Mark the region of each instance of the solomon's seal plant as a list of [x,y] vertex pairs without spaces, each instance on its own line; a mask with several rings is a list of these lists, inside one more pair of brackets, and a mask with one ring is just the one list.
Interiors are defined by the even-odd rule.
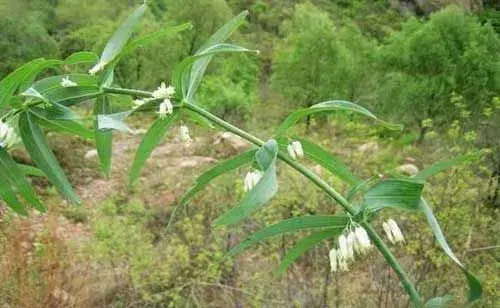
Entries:
[[[241,13],[222,27],[199,49],[176,66],[171,84],[163,83],[152,92],[135,89],[126,89],[115,86],[113,80],[114,68],[122,57],[162,36],[175,34],[190,28],[188,23],[142,37],[131,39],[134,29],[147,8],[146,3],[135,10],[109,40],[100,57],[90,52],[78,52],[64,60],[50,59],[36,59],[25,64],[0,81],[0,198],[14,211],[23,216],[28,215],[27,206],[31,206],[40,211],[46,211],[25,175],[44,175],[67,200],[74,204],[80,203],[80,199],[74,191],[47,142],[46,131],[54,130],[72,133],[95,141],[103,171],[108,174],[111,163],[113,130],[131,131],[124,120],[138,112],[154,112],[158,115],[140,144],[130,170],[130,184],[135,184],[144,164],[167,130],[175,123],[180,123],[179,139],[186,142],[191,141],[188,125],[193,118],[205,120],[250,142],[253,148],[226,161],[202,174],[175,207],[169,225],[178,207],[182,207],[197,193],[222,174],[250,164],[253,169],[244,179],[245,196],[237,205],[214,221],[215,226],[235,224],[252,214],[271,200],[278,191],[277,169],[281,162],[296,170],[327,194],[345,213],[338,215],[307,215],[288,219],[266,227],[253,234],[230,250],[228,256],[236,255],[255,243],[280,234],[308,230],[312,233],[300,240],[296,246],[289,250],[279,266],[278,272],[283,272],[303,253],[326,240],[337,242],[329,254],[332,271],[345,271],[357,255],[364,255],[376,247],[399,277],[414,306],[425,306],[424,302],[408,275],[374,228],[373,224],[384,230],[391,243],[404,242],[403,234],[395,221],[391,219],[380,224],[378,214],[386,208],[402,209],[423,212],[440,246],[465,274],[469,284],[469,301],[479,299],[482,291],[478,281],[455,256],[446,241],[437,220],[422,195],[425,179],[463,159],[438,163],[410,178],[396,175],[391,178],[360,181],[350,172],[348,167],[327,151],[306,139],[290,135],[289,129],[305,117],[342,111],[360,114],[370,118],[390,129],[398,129],[399,126],[384,122],[365,108],[347,101],[335,100],[323,102],[307,108],[297,110],[288,116],[276,131],[273,139],[264,140],[227,122],[195,104],[195,95],[208,65],[215,55],[227,53],[258,53],[252,50],[225,42],[244,20],[248,12]],[[315,162],[352,187],[351,192],[345,197],[326,181],[299,162],[299,158]],[[12,158],[9,151],[19,140],[17,136],[21,137],[22,143],[39,170],[20,165]],[[94,105],[94,126],[91,131],[80,123],[81,119],[72,107],[91,100]],[[132,97],[134,102],[129,111],[114,114],[110,112],[109,95],[123,95]],[[40,79],[39,74],[50,68],[64,73]],[[450,297],[430,299],[430,305]],[[91,68],[82,73],[76,69],[83,65]]]

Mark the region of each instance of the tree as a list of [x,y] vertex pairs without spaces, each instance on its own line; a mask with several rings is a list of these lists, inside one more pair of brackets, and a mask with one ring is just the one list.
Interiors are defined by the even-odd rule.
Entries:
[[355,25],[349,24],[336,28],[328,15],[309,3],[297,5],[292,20],[284,24],[285,38],[276,51],[273,66],[272,85],[284,96],[298,106],[309,106],[314,102],[334,98],[352,100],[359,100],[363,95],[363,87],[364,81],[368,76],[368,70],[370,55],[374,45],[364,37]]
[[[473,17],[468,15],[456,7],[450,7],[431,15],[429,21],[425,22],[413,18],[404,24],[402,30],[391,36],[379,52],[379,69],[382,75],[378,96],[379,107],[397,117],[408,124],[417,125],[420,129],[420,142],[424,138],[427,128],[424,120],[430,119],[439,126],[449,123],[459,116],[473,118],[483,110],[500,89],[500,38],[489,25],[482,25]],[[466,113],[462,113],[464,108],[454,108],[452,96],[462,96]]]

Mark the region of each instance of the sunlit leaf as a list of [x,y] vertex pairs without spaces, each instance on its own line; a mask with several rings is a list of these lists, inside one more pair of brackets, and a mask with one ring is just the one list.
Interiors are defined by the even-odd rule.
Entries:
[[340,111],[344,111],[353,112],[364,115],[375,120],[379,122],[384,126],[390,129],[400,130],[403,126],[389,123],[383,121],[378,118],[372,113],[370,111],[359,105],[351,102],[338,100],[334,100],[330,101],[324,102],[314,105],[309,108],[300,109],[290,114],[278,128],[277,131],[277,135],[283,135],[286,131],[300,120],[308,116],[319,113],[330,113]]
[[390,180],[385,180],[375,185],[368,190],[364,197],[363,205],[369,210],[375,210],[387,207],[401,208],[404,209],[415,210],[419,209],[420,200],[424,184],[421,182],[408,179],[388,179]]
[[8,75],[0,81],[0,110],[6,107],[19,86],[31,73],[31,72],[37,68],[39,64],[44,62],[44,59],[35,59],[25,64]]
[[93,139],[93,132],[83,126],[79,123],[72,120],[66,119],[53,118],[51,111],[56,109],[47,110],[42,108],[35,107],[31,107],[29,112],[34,115],[37,122],[41,125],[51,130],[65,133],[69,133],[77,135],[87,139]]
[[22,113],[19,118],[19,124],[20,134],[26,149],[37,166],[43,171],[54,186],[70,201],[76,203],[80,203],[80,199],[76,194],[71,186],[57,160],[49,146],[45,136],[40,128],[29,113]]
[[258,165],[262,167],[263,174],[259,182],[246,194],[241,202],[230,210],[215,220],[214,225],[224,225],[233,224],[248,216],[253,212],[271,200],[278,191],[278,182],[276,172],[276,159],[278,151],[278,147],[277,142],[273,139],[271,139],[262,147],[256,152],[255,157]]
[[82,51],[80,52],[76,52],[69,56],[64,60],[64,64],[67,65],[72,65],[82,63],[97,63],[99,59],[99,57],[94,53],[92,52]]
[[148,130],[141,142],[135,156],[129,175],[129,182],[131,185],[136,181],[139,176],[142,169],[146,161],[149,157],[153,151],[159,144],[163,138],[166,132],[171,126],[175,121],[177,117],[177,112],[164,119],[158,118],[151,126]]
[[97,125],[98,125],[97,129],[101,130],[110,129],[124,132],[133,133],[135,132],[125,123],[125,119],[133,112],[131,111],[127,111],[123,112],[110,114],[101,114],[97,115]]
[[124,22],[115,32],[106,45],[103,51],[101,56],[100,61],[104,63],[110,63],[114,58],[118,56],[125,46],[127,42],[130,38],[135,28],[138,24],[142,16],[145,12],[147,8],[147,4],[143,4],[136,9]]
[[451,249],[446,240],[438,222],[432,210],[424,199],[422,197],[420,206],[426,217],[429,225],[434,234],[436,240],[448,257],[453,260],[454,263],[460,267],[467,279],[469,287],[469,291],[468,300],[471,302],[476,300],[480,298],[482,294],[482,288],[480,283],[476,277],[471,273],[465,267],[456,256]]
[[342,215],[335,215],[330,216],[305,216],[288,219],[264,228],[254,233],[242,242],[231,249],[228,253],[229,256],[235,255],[240,253],[252,245],[268,238],[283,234],[288,233],[311,229],[320,229],[325,228],[332,229],[332,233],[336,233],[339,228],[344,229],[349,222],[349,217]]

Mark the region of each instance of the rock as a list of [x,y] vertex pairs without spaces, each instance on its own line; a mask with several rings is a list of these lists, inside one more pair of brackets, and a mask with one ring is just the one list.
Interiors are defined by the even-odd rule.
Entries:
[[412,164],[404,164],[400,166],[396,168],[396,170],[401,173],[408,175],[413,176],[419,173],[419,168]]
[[84,159],[93,159],[93,158],[98,156],[98,153],[96,149],[91,150],[87,151],[87,152],[84,157],[86,158]]
[[233,155],[242,151],[249,147],[249,143],[242,138],[230,132],[223,132],[216,135],[214,139],[213,144],[217,152],[229,155]]
[[375,142],[368,142],[358,147],[358,149],[359,151],[364,153],[365,152],[373,152],[378,150],[379,149],[379,145]]
[[409,157],[405,157],[404,160],[404,162],[410,164],[415,164],[417,161],[417,159],[413,157],[407,156]]

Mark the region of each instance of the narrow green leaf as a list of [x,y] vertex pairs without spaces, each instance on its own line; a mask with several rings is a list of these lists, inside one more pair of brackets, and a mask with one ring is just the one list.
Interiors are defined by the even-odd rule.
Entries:
[[403,126],[389,123],[381,120],[368,110],[361,106],[352,102],[337,100],[330,101],[319,103],[309,108],[300,109],[294,112],[287,117],[277,130],[277,135],[282,135],[291,127],[300,120],[307,116],[319,113],[328,113],[340,111],[345,111],[358,113],[364,115],[373,119],[379,122],[384,126],[390,129],[401,130]]
[[348,217],[343,215],[331,215],[327,216],[305,216],[288,219],[264,228],[254,233],[242,242],[231,249],[228,253],[229,256],[233,256],[240,253],[252,245],[268,238],[286,233],[295,232],[303,230],[324,228],[333,229],[334,231],[340,228],[344,229],[349,222]]
[[22,113],[19,118],[19,124],[20,134],[26,149],[37,166],[46,174],[48,178],[65,197],[72,202],[76,203],[80,203],[80,199],[76,194],[66,177],[56,158],[52,152],[42,131],[29,113]]
[[454,300],[454,296],[450,295],[446,295],[442,297],[436,297],[429,300],[424,306],[424,308],[444,308],[449,307],[451,302]]
[[147,8],[147,4],[143,4],[136,9],[115,32],[106,45],[101,55],[100,62],[105,63],[110,63],[114,58],[118,56],[125,46],[127,42],[130,38],[135,28],[138,24],[142,16],[145,12]]
[[173,83],[178,93],[182,94],[183,99],[188,97],[188,91],[193,89],[192,81],[190,78],[201,78],[199,74],[191,74],[194,68],[192,68],[194,63],[198,63],[197,61],[204,58],[211,57],[217,54],[226,53],[240,53],[257,52],[257,51],[248,49],[240,46],[229,44],[217,44],[208,48],[200,53],[186,58],[175,67],[173,77]]
[[43,126],[51,130],[58,131],[58,132],[74,134],[82,137],[86,139],[93,139],[94,135],[93,132],[83,126],[79,123],[72,120],[65,120],[55,119],[51,117],[51,112],[41,108],[36,107],[32,107],[29,111],[35,118],[38,123]]
[[331,228],[324,230],[316,232],[302,239],[291,249],[289,249],[284,257],[281,261],[279,266],[276,272],[279,275],[283,274],[290,265],[302,255],[323,241],[329,238],[335,237],[339,235],[344,231],[345,225],[343,225],[336,228]]
[[45,70],[62,64],[64,62],[60,60],[51,59],[53,60],[46,60],[42,61],[29,72],[21,81],[19,86],[19,90],[22,91],[26,90],[35,80],[38,75]]
[[102,170],[106,176],[109,176],[111,168],[112,150],[112,143],[113,137],[111,129],[98,129],[98,116],[104,114],[110,113],[110,104],[106,96],[102,96],[97,99],[94,106],[94,113],[96,117],[94,122],[95,130],[95,134],[96,148],[98,152]]
[[21,169],[25,176],[45,177],[47,177],[45,173],[39,169],[35,167],[28,165],[22,164],[18,164],[18,167]]
[[421,171],[412,178],[419,180],[424,181],[428,178],[433,176],[447,169],[457,165],[463,164],[474,161],[478,158],[478,154],[467,154],[469,155],[464,155],[448,160],[435,163],[431,166]]
[[[37,98],[54,103],[61,103],[70,100],[74,100],[81,101],[96,97],[102,94],[102,91],[99,87],[99,79],[98,77],[85,74],[69,74],[65,75],[61,75],[49,77],[36,82],[29,88],[21,94],[23,95]],[[78,85],[74,87],[63,87],[61,84],[63,78],[68,78]]]
[[378,177],[376,176],[372,176],[372,177],[362,182],[360,182],[356,185],[352,187],[350,191],[347,193],[346,198],[348,201],[352,201],[357,194],[361,191],[365,190],[371,183],[378,179]]
[[2,165],[3,169],[2,175],[6,177],[11,182],[22,197],[34,207],[41,212],[45,212],[46,209],[43,205],[38,199],[34,190],[31,186],[26,180],[23,171],[19,168],[17,163],[14,160],[4,148],[0,146],[0,164]]
[[64,60],[64,64],[67,65],[72,65],[82,63],[96,63],[99,61],[99,57],[96,54],[92,52],[83,51],[81,52],[76,52],[69,56]]
[[390,180],[385,180],[371,187],[365,195],[363,205],[370,210],[375,210],[387,207],[392,207],[413,210],[419,209],[420,200],[424,184],[421,182],[408,179],[388,179]]
[[28,213],[24,207],[19,201],[14,191],[13,192],[9,185],[6,181],[2,181],[1,183],[0,181],[0,199],[4,201],[7,205],[10,208],[15,212],[20,215],[24,217],[28,216]]
[[125,119],[133,112],[131,111],[127,111],[123,112],[110,114],[101,114],[97,115],[97,122],[99,130],[110,129],[124,132],[133,133],[135,132],[125,123]]
[[186,193],[180,200],[179,204],[184,204],[190,199],[197,193],[202,190],[213,180],[219,176],[224,174],[228,172],[239,168],[252,162],[256,153],[257,149],[252,149],[223,162],[212,168],[204,173],[196,179],[195,183]]
[[[208,49],[227,40],[237,29],[244,21],[248,15],[248,11],[243,11],[238,15],[228,22],[223,26],[214,34],[207,41],[195,54],[196,55],[204,53]],[[213,55],[201,58],[193,64],[192,68],[189,75],[189,84],[187,87],[187,91],[184,96],[188,101],[192,101],[202,79],[208,65],[212,59]]]
[[119,56],[124,56],[133,52],[140,47],[144,47],[150,44],[155,42],[161,38],[167,36],[192,28],[192,25],[189,23],[185,23],[180,25],[171,27],[148,34],[133,40],[125,46],[123,51]]
[[44,59],[35,59],[25,64],[10,74],[0,81],[0,110],[4,108],[9,102],[20,85],[31,72],[37,68],[39,64],[45,61]]
[[130,185],[133,185],[139,176],[142,169],[145,163],[150,156],[153,151],[159,144],[163,138],[166,132],[171,126],[175,121],[177,117],[177,113],[175,113],[170,115],[164,119],[158,118],[152,125],[148,130],[141,142],[135,156],[129,175],[129,181]]
[[[271,139],[262,147],[256,152],[255,157],[259,166],[266,168],[259,182],[248,192],[240,203],[224,214],[215,220],[214,225],[224,225],[233,224],[250,215],[254,211],[271,200],[278,191],[278,182],[276,172],[276,159],[278,151],[278,147],[277,142],[273,139]],[[273,157],[270,161],[269,157]]]
[[295,137],[294,140],[300,141],[303,147],[305,157],[317,163],[329,171],[340,179],[346,182],[351,185],[356,185],[360,182],[353,174],[350,170],[349,167],[332,154],[319,146],[305,139]]
[[480,298],[482,294],[482,288],[480,283],[476,277],[466,269],[466,268],[459,260],[453,252],[447,242],[442,231],[438,222],[432,210],[424,199],[422,197],[420,206],[426,217],[429,225],[434,234],[436,240],[448,257],[453,260],[453,262],[460,267],[467,279],[469,287],[469,291],[468,300],[471,302],[476,300]]

